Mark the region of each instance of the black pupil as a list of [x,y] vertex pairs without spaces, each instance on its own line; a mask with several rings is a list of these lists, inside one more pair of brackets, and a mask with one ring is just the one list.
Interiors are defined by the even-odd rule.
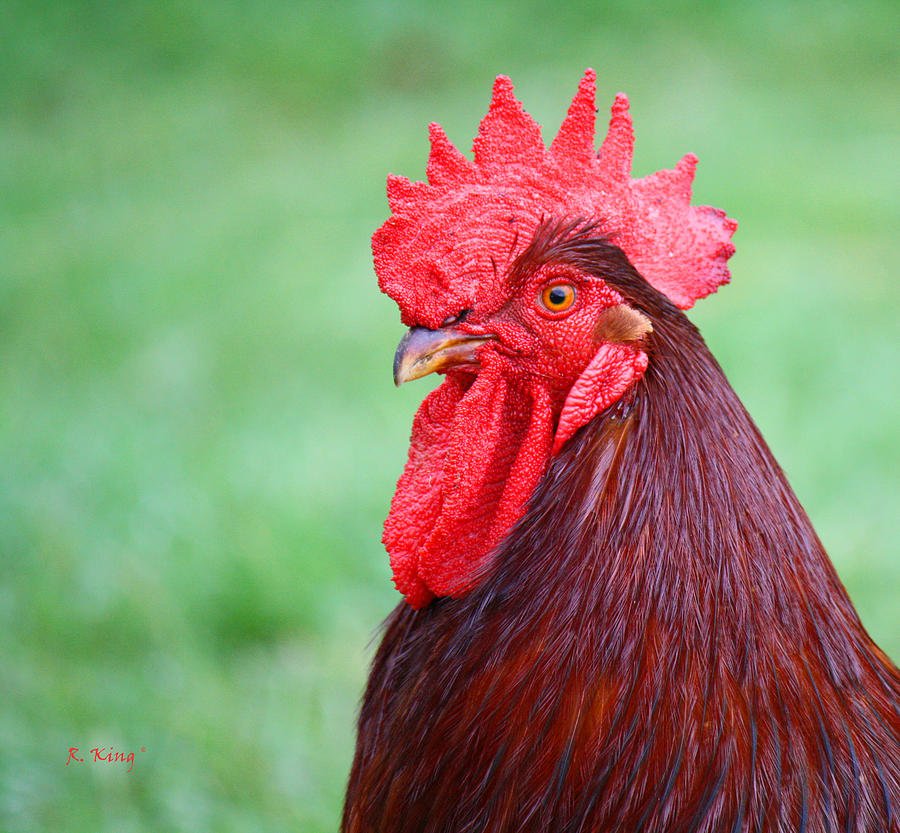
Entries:
[[565,303],[568,297],[567,291],[562,287],[556,287],[551,289],[548,296],[550,304],[555,306],[559,306]]

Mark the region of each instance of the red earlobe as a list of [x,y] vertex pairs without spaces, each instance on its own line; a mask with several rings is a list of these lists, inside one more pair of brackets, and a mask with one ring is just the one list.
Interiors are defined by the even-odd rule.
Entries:
[[552,450],[554,456],[577,430],[619,399],[631,385],[641,378],[648,365],[648,354],[642,350],[631,345],[607,343],[601,347],[570,390],[562,409]]

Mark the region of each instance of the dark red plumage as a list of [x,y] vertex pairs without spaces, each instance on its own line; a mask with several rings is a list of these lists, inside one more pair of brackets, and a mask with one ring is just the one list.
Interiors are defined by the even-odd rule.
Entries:
[[[458,598],[439,598],[417,610],[403,601],[388,619],[364,698],[343,820],[344,833],[500,833],[527,831],[686,833],[900,831],[900,673],[868,636],[805,514],[758,431],[691,322],[593,223],[584,224],[544,221],[508,270],[512,277],[550,264],[602,282],[653,330],[637,329],[648,366],[619,399],[588,421],[550,460],[521,516]],[[462,387],[472,385],[478,368],[464,365],[446,371]]]

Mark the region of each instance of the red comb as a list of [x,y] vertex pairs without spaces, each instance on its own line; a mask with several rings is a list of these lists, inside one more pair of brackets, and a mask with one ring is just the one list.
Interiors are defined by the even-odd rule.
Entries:
[[717,208],[690,205],[691,187],[697,159],[689,153],[675,167],[635,180],[630,175],[634,139],[627,97],[619,93],[613,103],[608,133],[598,153],[594,152],[595,73],[588,69],[551,148],[546,148],[538,126],[514,96],[512,83],[505,75],[496,78],[491,104],[473,143],[474,161],[470,161],[457,150],[437,124],[430,125],[431,151],[427,166],[427,183],[390,175],[387,189],[392,215],[373,237],[375,264],[381,289],[397,301],[405,322],[437,327],[445,317],[473,306],[476,295],[483,306],[497,289],[495,266],[508,260],[517,241],[525,242],[543,218],[554,217],[599,221],[601,230],[623,249],[640,273],[681,308],[686,308],[730,279],[726,262],[735,249],[730,239],[737,225]]

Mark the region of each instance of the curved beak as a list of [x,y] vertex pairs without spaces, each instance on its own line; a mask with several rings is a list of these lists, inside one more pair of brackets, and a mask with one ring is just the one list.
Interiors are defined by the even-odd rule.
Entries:
[[478,365],[479,361],[476,352],[478,347],[494,337],[490,335],[472,335],[450,327],[434,330],[423,327],[411,327],[400,341],[395,354],[393,366],[393,373],[395,385],[399,386],[405,382],[419,378],[434,372],[444,372],[454,367],[464,365]]

